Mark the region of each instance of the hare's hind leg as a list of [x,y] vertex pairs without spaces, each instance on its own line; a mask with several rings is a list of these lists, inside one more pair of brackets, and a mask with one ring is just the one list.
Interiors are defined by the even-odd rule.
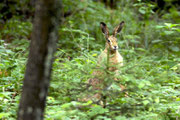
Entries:
[[101,87],[102,81],[102,80],[97,79],[99,78],[92,78],[88,80],[88,85],[87,89],[90,89],[87,91],[89,91],[88,95],[87,95],[81,99],[78,99],[78,101],[86,102],[91,100],[92,101],[94,102],[92,103],[101,104],[100,100],[101,102],[102,100],[102,95],[100,90],[102,90],[102,85]]

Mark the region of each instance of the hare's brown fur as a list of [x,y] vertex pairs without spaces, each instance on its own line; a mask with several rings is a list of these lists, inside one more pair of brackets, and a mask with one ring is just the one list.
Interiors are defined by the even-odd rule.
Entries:
[[[113,34],[114,35],[109,36],[109,31],[105,23],[101,22],[101,27],[102,31],[104,34],[106,39],[106,43],[105,48],[98,57],[98,66],[101,67],[105,66],[105,64],[107,60],[108,52],[109,54],[109,66],[111,66],[107,69],[112,72],[115,72],[116,76],[119,72],[119,67],[123,66],[123,58],[118,51],[118,45],[116,36],[121,30],[124,24],[124,21],[123,21],[114,29]],[[88,80],[88,82],[92,87],[95,90],[101,90],[103,87],[100,85],[103,84],[103,76],[104,73],[100,70],[95,70],[93,73],[94,78]],[[90,98],[93,98],[100,99],[101,93],[96,93],[95,95]],[[123,89],[124,86],[122,86],[120,87]],[[116,78],[113,79],[116,80]],[[102,77],[100,77],[101,75]]]
[[[121,66],[123,66],[123,58],[118,51],[118,44],[116,36],[118,32],[119,33],[121,31],[124,24],[124,21],[123,21],[116,27],[115,28],[113,32],[113,35],[109,36],[109,31],[105,23],[101,22],[101,27],[102,31],[104,34],[106,39],[106,43],[104,51],[102,51],[102,52],[98,57],[98,66],[105,66],[105,61],[107,61],[108,50],[109,52],[109,63],[111,67],[109,67],[109,70],[113,72],[118,72],[118,68]],[[94,70],[93,75],[97,75],[97,76],[102,74],[103,73],[99,71],[95,71]]]
[[[115,65],[122,66],[123,66],[123,58],[120,54],[117,49],[118,49],[117,39],[115,37],[111,36],[107,38],[109,39],[108,40],[110,40],[110,43],[107,42],[109,41],[106,41],[106,46],[104,51],[99,55],[98,60],[98,64],[102,65],[105,59],[107,59],[108,49],[110,49],[109,52],[109,60],[110,66],[115,66]],[[112,71],[117,70],[117,67],[113,69],[110,67],[110,69],[108,70]],[[112,47],[117,46],[116,50],[114,50],[114,48]]]

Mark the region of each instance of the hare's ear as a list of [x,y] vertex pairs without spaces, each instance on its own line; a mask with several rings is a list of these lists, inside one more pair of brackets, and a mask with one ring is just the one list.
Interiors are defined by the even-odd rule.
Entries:
[[105,35],[107,38],[109,35],[109,31],[106,24],[104,22],[100,22],[100,26],[102,31]]
[[125,23],[123,20],[118,26],[114,28],[113,35],[114,36],[116,36],[122,29]]

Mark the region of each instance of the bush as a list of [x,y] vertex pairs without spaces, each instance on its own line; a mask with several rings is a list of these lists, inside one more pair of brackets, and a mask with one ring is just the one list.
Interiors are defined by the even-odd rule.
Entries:
[[[116,9],[105,8],[104,4],[100,2],[95,2],[87,0],[75,1],[63,0],[65,17],[59,31],[60,38],[58,42],[58,48],[55,57],[55,61],[53,65],[53,70],[52,79],[47,100],[47,104],[45,116],[46,120],[65,119],[81,119],[85,120],[94,119],[98,120],[102,119],[109,120],[155,120],[176,119],[180,118],[179,109],[179,104],[180,100],[179,95],[180,83],[179,46],[179,25],[175,22],[176,16],[171,20],[173,14],[179,12],[177,11],[166,13],[160,18],[156,12],[152,12],[154,4],[149,3],[147,4],[141,1],[134,3],[130,0],[117,2]],[[24,75],[25,64],[27,59],[29,42],[28,41],[30,33],[31,35],[32,24],[30,19],[23,21],[17,16],[15,16],[5,22],[0,33],[0,47],[0,80],[1,84],[0,88],[0,119],[11,120],[15,119]],[[118,38],[118,42],[120,47],[119,51],[124,59],[124,66],[120,68],[121,72],[119,76],[115,76],[121,81],[113,81],[111,78],[115,75],[111,73],[105,77],[109,89],[104,90],[103,94],[107,96],[107,104],[106,109],[90,100],[86,102],[80,102],[78,99],[93,93],[92,89],[87,87],[87,80],[93,77],[92,72],[96,69],[97,63],[96,58],[104,48],[105,40],[99,28],[99,22],[106,22],[110,30],[116,25],[123,20],[125,21],[125,27]],[[120,84],[126,87],[125,93],[121,91]],[[11,43],[6,43],[9,39]],[[108,72],[103,67],[102,70]],[[170,18],[165,17],[170,15]]]

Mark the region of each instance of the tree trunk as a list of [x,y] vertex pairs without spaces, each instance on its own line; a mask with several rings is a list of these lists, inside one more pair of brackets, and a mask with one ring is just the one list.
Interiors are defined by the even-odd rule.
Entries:
[[35,13],[34,24],[31,43],[30,46],[30,50],[26,69],[24,82],[23,85],[23,89],[21,97],[20,102],[18,113],[18,120],[42,120],[43,118],[44,111],[46,102],[46,98],[50,81],[51,70],[53,59],[53,55],[56,49],[56,42],[58,38],[57,39],[59,20],[60,16],[61,0],[38,0],[36,3]]

